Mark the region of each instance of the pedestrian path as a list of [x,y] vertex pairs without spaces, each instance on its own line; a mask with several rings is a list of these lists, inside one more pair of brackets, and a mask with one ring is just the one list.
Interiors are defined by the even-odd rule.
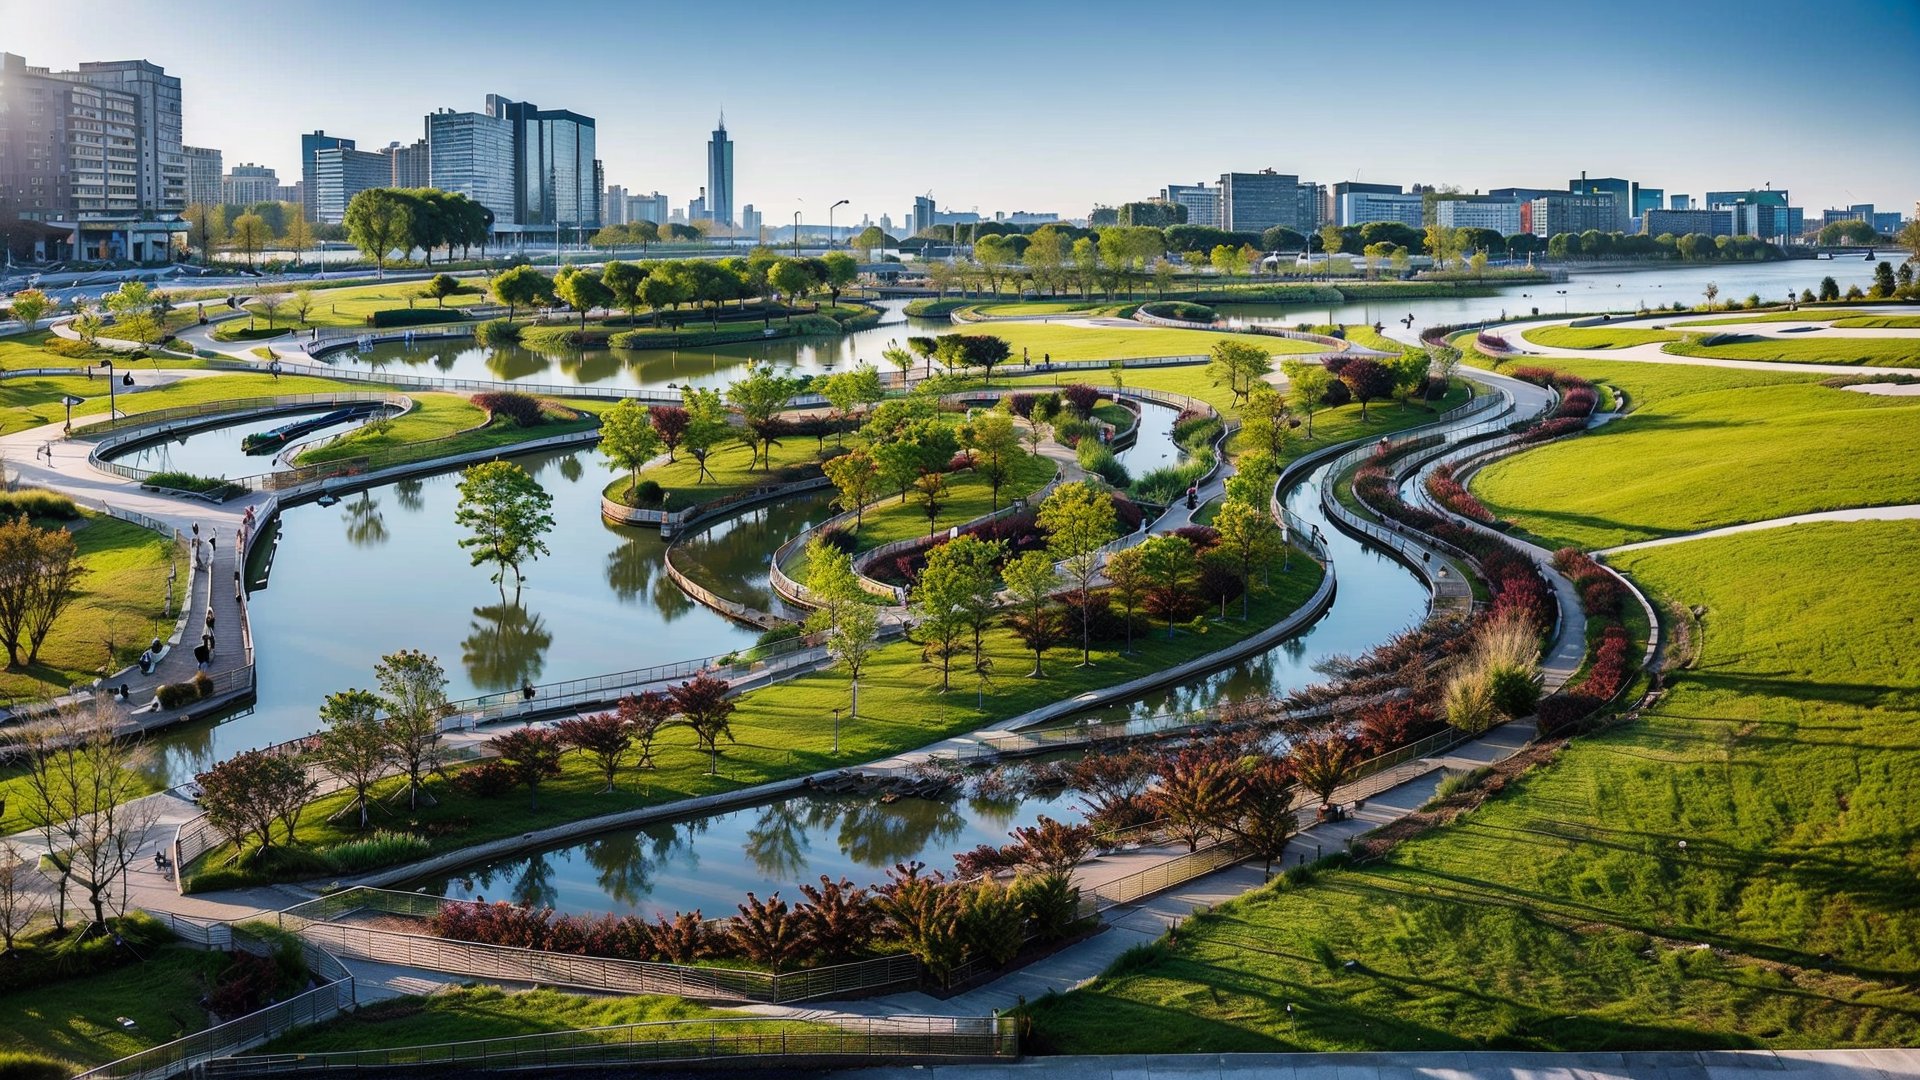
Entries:
[[1607,556],[1698,540],[1819,522],[1843,522],[1920,520],[1920,503],[1887,506],[1850,508],[1791,515],[1636,542],[1600,550],[1596,554]]

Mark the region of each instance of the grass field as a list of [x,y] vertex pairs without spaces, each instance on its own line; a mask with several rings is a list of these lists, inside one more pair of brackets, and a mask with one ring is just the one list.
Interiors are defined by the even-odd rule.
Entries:
[[1682,336],[1676,331],[1629,327],[1584,327],[1550,326],[1525,330],[1522,335],[1529,343],[1550,348],[1579,349],[1614,349],[1646,344],[1676,341]]
[[1791,311],[1774,311],[1725,315],[1708,318],[1690,318],[1682,313],[1676,313],[1674,326],[1683,329],[1699,327],[1755,323],[1836,321],[1837,326],[1840,319],[1865,316],[1872,313],[1859,309],[1846,309],[1804,307]]
[[[172,541],[129,522],[94,515],[71,524],[80,557],[87,570],[78,583],[79,593],[55,624],[41,650],[38,665],[0,672],[0,697],[10,700],[34,700],[66,692],[69,687],[134,662],[152,637],[167,637],[173,624],[164,614]],[[8,831],[12,819],[0,813],[0,835]]]
[[1634,410],[1677,396],[1714,390],[1813,383],[1821,377],[1818,373],[1641,362],[1539,357],[1535,358],[1503,358],[1499,367],[1473,348],[1473,334],[1455,336],[1452,343],[1463,350],[1468,364],[1498,370],[1521,365],[1549,366],[1623,388],[1628,394]]
[[[368,317],[378,311],[408,308],[410,298],[415,309],[441,307],[438,302],[421,294],[427,283],[422,281],[393,282],[356,286],[340,289],[315,289],[313,307],[308,316],[308,325],[327,327],[363,327]],[[457,321],[462,317],[457,308],[488,302],[482,278],[464,278],[460,281],[464,291],[446,298],[447,321]],[[282,313],[283,321],[294,322],[290,302]],[[257,302],[248,302],[248,309],[257,313],[260,309]],[[294,290],[288,289],[283,292],[291,298]]]
[[1682,340],[1666,344],[1664,351],[1678,355],[1724,359],[1762,360],[1793,363],[1811,363],[1898,367],[1920,367],[1920,338],[1823,338],[1779,339],[1743,335],[1743,339],[1723,344],[1703,345]]
[[[90,1068],[197,1031],[207,1026],[207,1014],[196,1004],[205,991],[206,981],[224,961],[224,956],[171,945],[154,950],[144,961],[81,978],[61,980],[0,996],[0,1050],[38,1053]],[[124,1015],[137,1025],[129,1030],[116,1021]]]
[[[1047,355],[1057,361],[1191,355],[1204,355],[1219,341],[1228,340],[1243,344],[1253,344],[1274,354],[1318,352],[1324,348],[1314,343],[1276,337],[1148,327],[1089,327],[1044,323],[1015,323],[997,323],[967,331],[992,334],[1008,341],[1012,350],[1012,362],[1019,362],[1024,348],[1028,361],[1039,364]],[[1083,376],[1096,379],[1099,373],[1087,372]]]
[[1891,328],[1904,329],[1920,328],[1920,316],[1861,315],[1836,319],[1833,324],[1837,327],[1887,329]]
[[[1553,545],[1569,544],[1594,549],[1780,516],[1855,506],[1920,502],[1920,398],[1869,395],[1805,384],[1697,392],[1664,397],[1590,434],[1499,461],[1473,478],[1473,490],[1493,511]],[[1630,377],[1622,380],[1631,396],[1640,396]]]
[[[700,504],[774,482],[783,468],[811,468],[826,457],[842,452],[830,436],[823,451],[812,436],[789,435],[781,439],[771,450],[772,470],[752,465],[754,451],[743,442],[733,442],[709,452],[707,464],[708,478],[700,477],[697,462],[682,449],[673,463],[663,463],[642,471],[639,478],[658,482],[666,494],[666,509],[676,510]],[[617,499],[627,491],[630,478],[623,474],[607,486],[606,494]]]
[[996,302],[979,304],[973,309],[976,313],[987,316],[1008,316],[1053,315],[1096,312],[1118,306],[1104,301],[1083,300],[1035,300]]
[[49,368],[71,368],[77,371],[90,366],[100,366],[104,360],[113,360],[117,370],[150,370],[156,368],[200,368],[205,366],[203,361],[188,358],[153,354],[141,359],[130,359],[128,355],[99,347],[82,356],[68,356],[45,347],[53,336],[49,330],[0,338],[0,370],[15,370]]
[[[341,383],[316,377],[288,375],[275,380],[266,374],[239,373],[183,379],[163,385],[114,394],[120,412],[131,414],[229,399],[386,388],[363,383],[344,388]],[[26,377],[0,382],[0,435],[63,421],[66,412],[59,403],[66,393],[85,398],[85,403],[72,409],[74,418],[106,414],[110,400],[104,380],[79,375]]]
[[1920,910],[1912,902],[1912,838],[1920,828],[1920,760],[1910,748],[1920,713],[1920,676],[1908,659],[1920,587],[1908,570],[1920,551],[1920,524],[1855,522],[1649,549],[1620,562],[1658,595],[1706,610],[1701,657],[1637,723],[1585,739],[1452,825],[1404,843],[1376,862],[1257,892],[1187,921],[1174,943],[1134,951],[1086,989],[1032,1003],[1032,1049],[1064,1053],[1485,1048],[1545,1050],[1910,1045],[1920,1038]]
[[[1045,678],[1026,679],[1033,657],[1007,629],[991,629],[985,640],[993,677],[981,708],[970,660],[952,675],[951,690],[940,691],[938,665],[924,661],[918,645],[898,641],[877,651],[862,679],[859,716],[840,721],[840,755],[832,755],[833,709],[846,707],[849,695],[845,675],[829,669],[742,695],[730,722],[737,742],[722,741],[717,775],[708,775],[709,763],[685,729],[671,729],[656,748],[657,770],[624,772],[614,793],[603,792],[603,780],[574,755],[566,755],[564,775],[541,786],[538,810],[530,809],[524,789],[494,800],[477,799],[435,783],[439,804],[408,816],[433,834],[433,850],[444,851],[567,822],[883,758],[1075,695],[1155,672],[1221,648],[1280,619],[1303,603],[1318,585],[1321,568],[1309,558],[1293,558],[1291,573],[1273,572],[1273,588],[1255,597],[1248,620],[1242,621],[1234,604],[1228,620],[1204,622],[1199,633],[1182,627],[1170,641],[1162,628],[1138,637],[1134,654],[1123,654],[1122,643],[1095,643],[1092,666],[1080,668],[1078,642],[1048,650]],[[297,829],[303,845],[324,846],[359,835],[325,820],[343,806],[346,796],[331,796],[306,808]],[[375,823],[387,827],[402,823],[403,808],[377,812]],[[227,856],[216,850],[200,867],[215,867]],[[222,886],[245,880],[226,873]]]
[[377,1003],[318,1026],[285,1034],[260,1049],[258,1053],[304,1053],[396,1047],[525,1035],[537,1033],[659,1021],[739,1017],[743,1014],[699,1006],[683,999],[652,996],[593,997],[542,988],[515,992],[487,986],[469,986],[418,998],[405,997]]
[[[903,504],[897,491],[868,509],[856,537],[859,552],[895,541],[928,536],[930,532],[948,528],[990,513],[994,509],[990,484],[974,471],[948,473],[948,497],[931,530],[922,499],[910,489]],[[1057,465],[1049,458],[1022,452],[999,491],[998,506],[1005,508],[1013,499],[1036,492],[1054,477]]]

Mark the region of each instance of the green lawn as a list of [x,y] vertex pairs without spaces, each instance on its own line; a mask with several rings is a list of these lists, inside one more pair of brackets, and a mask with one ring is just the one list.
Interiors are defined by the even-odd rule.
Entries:
[[1354,324],[1342,327],[1345,339],[1360,347],[1388,353],[1401,353],[1412,347],[1405,343],[1393,339],[1365,324]]
[[[993,679],[981,708],[971,667],[953,674],[950,691],[940,691],[938,665],[925,662],[918,645],[899,640],[878,650],[862,678],[860,716],[842,719],[839,756],[832,755],[833,710],[848,705],[848,680],[836,670],[812,673],[743,695],[730,723],[737,742],[722,741],[718,775],[708,775],[709,763],[685,728],[670,729],[655,749],[656,771],[623,773],[615,792],[602,792],[603,780],[574,754],[566,756],[564,775],[541,786],[538,810],[530,809],[524,789],[491,801],[465,795],[436,782],[438,805],[410,815],[398,806],[375,816],[379,827],[416,825],[430,832],[433,851],[445,851],[588,817],[640,808],[882,758],[1095,689],[1159,671],[1220,648],[1273,623],[1302,604],[1317,587],[1322,569],[1309,558],[1296,557],[1286,575],[1274,568],[1272,589],[1255,597],[1248,621],[1239,620],[1237,606],[1229,605],[1230,619],[1203,623],[1199,633],[1182,626],[1170,641],[1162,626],[1140,636],[1135,654],[1123,654],[1121,643],[1095,643],[1092,666],[1081,668],[1078,642],[1048,650],[1045,678],[1028,679],[1033,657],[1007,629],[993,629],[985,638]],[[356,831],[327,821],[349,798],[338,794],[312,804],[301,815],[298,834],[304,845],[323,846],[354,838]],[[226,860],[223,848],[189,871],[190,879]],[[240,876],[224,872],[218,885],[241,884]]]
[[[134,414],[160,409],[242,398],[386,389],[378,385],[360,384],[347,385],[323,378],[288,375],[275,379],[263,372],[187,378],[169,384],[114,394],[120,412]],[[59,402],[65,394],[86,398],[85,403],[72,409],[74,418],[106,414],[109,404],[108,388],[103,379],[78,376],[23,377],[0,382],[0,435],[63,421],[66,412]]]
[[1681,329],[1690,329],[1696,327],[1757,323],[1790,322],[1819,322],[1833,320],[1838,325],[1839,319],[1869,315],[1862,309],[1803,307],[1798,310],[1762,312],[1724,315],[1711,318],[1689,318],[1685,313],[1676,313],[1673,325]]
[[1838,327],[1886,329],[1890,328],[1907,329],[1920,328],[1920,316],[1907,315],[1903,316],[1871,315],[1861,315],[1837,319],[1832,324]]
[[486,986],[466,986],[423,997],[403,997],[380,1002],[316,1027],[289,1032],[254,1052],[266,1054],[323,1052],[411,1046],[660,1021],[739,1017],[745,1014],[704,1007],[679,998],[651,996],[586,996],[542,988],[514,992]]
[[[367,318],[379,310],[408,309],[410,297],[414,308],[439,308],[438,301],[421,296],[427,282],[422,281],[389,282],[336,289],[316,289],[313,294],[313,306],[308,317],[308,325],[327,327],[357,327],[366,325]],[[484,292],[484,278],[463,278],[459,280],[465,291],[446,298],[447,321],[457,321],[462,317],[457,308],[491,302]],[[281,315],[284,321],[294,322],[290,301]],[[259,312],[258,302],[247,303],[248,310]],[[283,292],[290,297],[294,295],[294,290],[287,289]]]
[[1117,306],[1106,302],[1082,299],[1078,300],[1034,300],[985,303],[976,305],[973,309],[976,313],[987,316],[1023,316],[1091,313]]
[[1576,349],[1615,349],[1647,344],[1677,341],[1681,336],[1678,332],[1640,327],[1584,327],[1550,326],[1531,329],[1523,332],[1524,339],[1536,345],[1551,348]]
[[1074,1053],[1484,1049],[1591,1050],[1913,1045],[1920,1037],[1920,908],[1913,903],[1913,838],[1920,830],[1920,758],[1910,749],[1920,716],[1920,674],[1911,663],[1912,612],[1920,609],[1920,524],[1854,522],[1656,548],[1620,562],[1658,595],[1706,610],[1700,662],[1672,679],[1670,694],[1634,724],[1582,740],[1454,824],[1401,844],[1376,862],[1257,892],[1183,923],[1177,941],[1132,954],[1086,989],[1032,1003],[1033,1050]]
[[[1920,502],[1920,398],[1870,395],[1806,384],[1698,392],[1662,398],[1590,434],[1501,460],[1474,477],[1473,490],[1491,509],[1554,546],[1568,543],[1592,549],[1786,515],[1857,506]],[[1628,378],[1628,394],[1639,396]]]
[[[96,1066],[201,1030],[207,1025],[207,1014],[197,1005],[213,972],[226,961],[223,955],[169,944],[152,951],[145,960],[83,978],[65,979],[0,995],[0,1050],[37,1053],[87,1067]],[[130,1030],[117,1022],[123,1016],[136,1022]]]
[[[0,672],[0,700],[31,701],[67,692],[68,688],[134,662],[151,638],[169,636],[173,621],[165,616],[168,571],[174,548],[170,539],[131,523],[96,515],[69,524],[86,573],[78,580],[78,594],[56,622],[42,648],[37,665]],[[0,812],[0,835],[25,827],[10,799],[9,814]],[[178,604],[185,587],[184,561],[175,599]]]
[[[1320,352],[1325,348],[1314,343],[1269,336],[1147,327],[1129,328],[1086,327],[1048,323],[996,323],[967,332],[987,333],[1010,342],[1013,363],[1019,363],[1024,348],[1028,362],[1039,363],[1049,354],[1055,361],[1194,355],[1204,355],[1219,341],[1228,340],[1243,344],[1253,344],[1274,354]],[[1098,373],[1088,372],[1085,376],[1095,378]]]
[[[993,493],[987,481],[975,471],[948,473],[948,497],[931,529],[920,496],[910,489],[903,503],[897,492],[879,500],[879,505],[868,508],[857,534],[857,550],[864,551],[895,541],[928,536],[931,531],[941,531],[993,512]],[[1057,467],[1051,459],[1022,452],[999,491],[998,506],[1004,508],[1014,499],[1037,491],[1053,479]]]
[[[829,436],[823,449],[813,436],[788,435],[780,440],[771,450],[771,470],[754,464],[754,452],[745,442],[731,442],[708,453],[707,477],[700,477],[698,463],[682,449],[673,461],[642,470],[639,478],[659,483],[666,494],[665,508],[676,511],[778,481],[783,469],[803,470],[815,476],[814,466],[846,449]],[[618,499],[627,491],[631,477],[623,475],[608,484],[606,495]]]
[[1539,357],[1503,358],[1498,366],[1488,357],[1473,348],[1473,334],[1456,335],[1452,344],[1462,349],[1469,364],[1501,371],[1513,366],[1547,366],[1620,387],[1627,392],[1634,410],[1677,396],[1713,390],[1812,383],[1820,377],[1817,373],[1662,363]]
[[1899,367],[1920,367],[1920,338],[1805,337],[1789,339],[1764,338],[1739,334],[1740,339],[1724,344],[1704,345],[1682,340],[1664,345],[1664,351],[1678,355],[1725,359],[1761,360],[1794,363],[1812,363]]
[[[117,370],[143,371],[158,368],[199,368],[207,366],[203,361],[181,357],[153,354],[141,359],[132,359],[126,354],[98,346],[79,356],[70,356],[46,347],[53,336],[49,330],[32,333],[0,338],[0,370],[16,370],[46,368],[71,368],[77,371],[88,366],[98,366],[105,360],[113,360]],[[96,379],[94,386],[101,385]]]

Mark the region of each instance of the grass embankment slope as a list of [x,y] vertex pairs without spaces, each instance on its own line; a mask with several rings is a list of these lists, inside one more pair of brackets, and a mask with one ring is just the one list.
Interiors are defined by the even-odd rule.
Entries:
[[1789,363],[1811,363],[1895,367],[1920,367],[1920,338],[1831,337],[1777,338],[1752,335],[1728,335],[1733,339],[1723,343],[1705,344],[1688,340],[1675,341],[1663,346],[1664,351],[1677,355],[1721,359],[1759,360]]
[[322,1025],[285,1034],[262,1047],[257,1054],[312,1053],[411,1046],[663,1021],[742,1018],[744,1014],[704,1007],[678,998],[651,996],[595,997],[541,989],[513,992],[485,986],[469,986],[422,997],[406,997],[370,1005]]
[[[665,496],[664,508],[673,512],[763,486],[816,474],[818,463],[857,444],[849,441],[842,447],[830,435],[823,448],[813,436],[788,435],[781,438],[771,449],[771,469],[756,463],[755,451],[743,442],[734,442],[710,451],[707,461],[707,476],[701,477],[697,461],[682,448],[673,462],[662,462],[640,472],[640,480],[658,482]],[[633,478],[625,473],[609,483],[604,492],[609,498],[631,505],[626,496]]]
[[[1658,393],[1635,371],[1609,377],[1644,405],[1596,432],[1494,463],[1472,480],[1473,490],[1493,511],[1553,546],[1568,544],[1594,549],[1782,516],[1858,506],[1920,502],[1920,398],[1871,395],[1805,383]],[[1590,364],[1556,364],[1593,378]]]
[[[224,956],[171,944],[148,952],[144,960],[97,974],[55,980],[0,995],[0,1051],[34,1053],[91,1068],[206,1028],[208,1015],[199,1004],[211,977],[225,961]],[[117,1020],[124,1016],[136,1022],[134,1028],[123,1027]]]
[[[87,367],[99,367],[104,361],[113,360],[116,371],[162,368],[199,368],[207,366],[201,360],[152,352],[136,360],[132,355],[98,346],[83,348],[76,342],[68,342],[65,353],[49,346],[50,341],[59,340],[49,331],[42,331],[0,338],[0,370],[10,371],[50,368],[70,368],[78,371]],[[93,382],[104,394],[104,383],[97,377]],[[108,327],[102,334],[111,338],[112,330]]]
[[598,425],[598,411],[609,403],[556,399],[556,404],[576,414],[576,418],[549,413],[543,422],[525,429],[505,419],[489,419],[487,412],[464,397],[456,394],[414,392],[409,395],[416,407],[384,426],[358,427],[337,439],[298,454],[296,463],[303,466],[377,454],[395,455],[402,458],[413,455],[438,457],[507,447],[520,443],[591,429]]
[[[959,332],[989,334],[1009,341],[1012,353],[1009,363],[1020,363],[1023,348],[1028,362],[1041,363],[1049,354],[1054,361],[1126,359],[1144,357],[1206,355],[1219,340],[1254,345],[1276,355],[1325,351],[1323,345],[1283,338],[1211,331],[1181,330],[1143,326],[1135,327],[1080,326],[1062,323],[995,322],[956,328]],[[1074,373],[1074,377],[1094,381],[1102,377],[1098,371]]]
[[[160,409],[238,399],[321,393],[378,391],[389,388],[367,384],[345,384],[316,377],[290,375],[275,379],[265,373],[242,373],[186,378],[163,385],[134,389],[119,387],[113,399],[122,414],[136,414]],[[0,382],[0,435],[63,421],[67,413],[60,403],[64,395],[71,394],[87,399],[71,411],[75,419],[106,415],[110,399],[104,379],[81,376],[24,377]],[[84,433],[80,424],[76,423],[76,433]]]
[[[972,469],[947,474],[948,495],[931,527],[919,493],[909,489],[904,502],[896,491],[868,508],[856,533],[856,551],[866,551],[890,542],[923,537],[991,513],[995,509],[992,488],[985,478]],[[1058,467],[1051,459],[1022,451],[998,493],[998,507],[1004,508],[1014,499],[1035,493],[1053,479]]]
[[1675,331],[1637,327],[1587,327],[1547,326],[1523,331],[1522,336],[1526,341],[1543,347],[1586,350],[1623,348],[1640,345],[1672,342],[1680,339],[1681,335]]
[[[422,294],[427,284],[424,280],[380,283],[336,289],[316,288],[312,293],[313,304],[305,325],[328,327],[362,327],[376,311],[409,309],[410,304],[416,310],[440,310],[443,304]],[[484,289],[484,278],[461,278],[462,291],[446,298],[444,305],[446,321],[455,322],[465,318],[461,308],[489,302]],[[296,322],[290,302],[283,306],[279,318],[284,325]],[[247,309],[264,318],[259,301],[242,300]],[[295,295],[295,290],[288,288],[274,290],[290,298]]]
[[[603,792],[603,778],[573,754],[566,755],[563,775],[541,785],[538,810],[531,809],[524,789],[495,799],[476,798],[436,783],[438,805],[409,814],[404,799],[375,811],[376,827],[416,826],[429,833],[436,853],[594,816],[626,811],[887,757],[1079,694],[1170,668],[1265,628],[1300,606],[1317,588],[1322,571],[1311,559],[1297,556],[1287,574],[1274,567],[1271,590],[1255,596],[1249,620],[1241,621],[1237,604],[1230,604],[1228,620],[1203,622],[1198,632],[1183,625],[1169,641],[1164,625],[1138,635],[1134,654],[1124,654],[1122,642],[1094,643],[1092,666],[1081,668],[1078,640],[1047,650],[1045,678],[1026,678],[1034,657],[1007,629],[994,628],[984,637],[993,675],[981,708],[970,659],[956,658],[950,690],[941,691],[938,666],[923,659],[919,645],[898,641],[876,651],[862,677],[859,716],[840,720],[840,755],[833,755],[833,711],[848,706],[848,679],[838,670],[817,672],[742,695],[730,722],[736,742],[722,740],[718,776],[685,729],[671,729],[655,748],[656,770],[622,772],[615,792]],[[355,829],[327,821],[350,797],[338,794],[311,804],[300,816],[298,834],[303,845],[326,846],[362,836]],[[191,879],[224,862],[231,849],[222,848],[188,874]],[[203,887],[238,885],[249,879],[224,872]]]
[[1705,608],[1703,650],[1694,669],[1674,675],[1669,695],[1634,724],[1582,740],[1453,825],[1408,842],[1368,866],[1322,873],[1312,884],[1262,890],[1183,924],[1177,943],[1133,955],[1087,989],[1033,1004],[1035,1048],[1064,1053],[1485,1048],[1575,1050],[1656,1048],[1912,1045],[1920,1036],[1920,910],[1912,903],[1913,837],[1920,828],[1920,761],[1910,749],[1920,716],[1920,675],[1909,662],[1920,589],[1908,569],[1920,555],[1920,523],[1855,523],[1811,526],[1651,549],[1619,560],[1642,583],[1673,602]]

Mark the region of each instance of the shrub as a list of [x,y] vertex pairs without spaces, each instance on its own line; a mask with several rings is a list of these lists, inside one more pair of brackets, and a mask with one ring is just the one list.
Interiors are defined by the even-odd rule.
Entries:
[[1059,421],[1053,427],[1053,437],[1063,445],[1076,447],[1084,439],[1095,439],[1100,427],[1089,420],[1071,418]]
[[62,1062],[28,1053],[14,1052],[0,1052],[0,1080],[64,1080],[73,1075],[73,1069]]
[[630,506],[648,508],[661,506],[664,496],[664,490],[658,482],[650,479],[642,479],[628,491],[624,500]]
[[272,997],[279,982],[279,972],[272,960],[245,952],[236,952],[207,995],[207,1008],[222,1018],[231,1019],[259,1010]]
[[1520,441],[1527,443],[1544,441],[1584,431],[1588,420],[1584,417],[1555,417],[1526,427],[1520,434]]
[[172,710],[183,707],[200,699],[201,695],[196,687],[191,683],[167,683],[159,686],[154,693],[162,709]]
[[1544,388],[1550,385],[1556,373],[1552,368],[1535,365],[1517,365],[1507,370],[1509,376]]
[[1565,392],[1555,413],[1555,417],[1577,417],[1584,418],[1590,416],[1596,407],[1598,400],[1597,392],[1588,387],[1578,387]]
[[345,873],[354,873],[425,857],[432,847],[426,838],[406,832],[378,831],[368,837],[325,847],[318,852],[335,870]]
[[1339,377],[1345,369],[1356,358],[1345,354],[1334,354],[1323,358],[1322,363],[1323,367],[1339,381]]
[[1452,464],[1444,464],[1435,468],[1427,477],[1425,483],[1428,493],[1453,512],[1485,524],[1492,524],[1496,519],[1490,510],[1468,490],[1456,480]]
[[204,699],[211,696],[214,692],[214,685],[212,680],[206,672],[197,672],[193,678],[190,684],[195,695],[198,699]]
[[1330,383],[1321,400],[1323,405],[1330,408],[1336,408],[1349,404],[1352,400],[1351,392],[1343,381],[1336,379]]
[[206,477],[175,470],[152,472],[143,483],[150,487],[206,495],[217,501],[245,494],[246,488],[221,478]]
[[1564,692],[1541,699],[1536,707],[1536,728],[1541,735],[1550,736],[1570,730],[1601,707],[1603,700],[1583,692]]
[[377,311],[368,317],[368,325],[376,329],[416,326],[451,322],[458,318],[442,309],[422,307],[410,309],[386,309]]
[[1434,800],[1445,799],[1473,787],[1492,772],[1490,768],[1484,766],[1461,772],[1448,772],[1436,786]]
[[818,533],[816,538],[824,544],[845,554],[852,554],[857,550],[858,542],[852,531],[842,526],[834,526]]
[[1144,501],[1164,506],[1184,497],[1185,492],[1212,469],[1213,457],[1210,451],[1204,451],[1185,462],[1156,469],[1134,480],[1130,493]]
[[494,319],[479,324],[475,329],[475,338],[478,343],[489,346],[502,346],[518,344],[521,336],[522,325],[503,319]]
[[1499,668],[1489,672],[1489,687],[1494,706],[1508,718],[1518,718],[1532,713],[1539,700],[1540,688],[1529,673],[1509,668]]
[[1140,311],[1155,317],[1195,322],[1211,323],[1217,320],[1218,314],[1214,308],[1205,305],[1181,301],[1163,301],[1149,303],[1141,306]]
[[1082,468],[1097,475],[1114,487],[1125,487],[1131,482],[1128,471],[1107,446],[1089,438],[1078,443],[1076,451],[1077,460]]
[[504,417],[518,427],[525,428],[539,424],[543,420],[542,405],[539,399],[527,394],[515,391],[488,391],[472,395],[470,401],[496,418]]
[[756,646],[765,646],[800,637],[804,635],[804,627],[797,623],[791,623],[763,631],[756,639]]
[[970,451],[962,450],[953,455],[948,461],[945,471],[951,473],[971,470],[974,466],[974,460]]
[[1022,418],[1030,418],[1035,406],[1041,399],[1041,395],[1033,393],[1016,393],[1003,398],[1013,415]]
[[1075,416],[1083,420],[1089,418],[1100,396],[1098,391],[1092,386],[1080,383],[1075,383],[1061,389],[1060,394],[1062,399]]
[[1188,411],[1181,414],[1176,420],[1170,433],[1174,442],[1188,448],[1209,446],[1223,422],[1214,414]]
[[33,519],[74,520],[81,515],[70,497],[42,489],[25,489],[11,492],[0,492],[0,518],[10,519],[23,515]]
[[1078,919],[1079,890],[1070,883],[1067,875],[1058,873],[1024,874],[1016,878],[1011,887],[1012,897],[1027,917],[1031,931],[1041,942],[1053,942],[1065,937]]
[[453,787],[461,793],[480,798],[495,798],[512,791],[516,784],[516,780],[510,768],[497,761],[488,761],[455,773],[452,778]]
[[1449,682],[1443,696],[1443,708],[1448,724],[1465,733],[1475,735],[1482,733],[1492,726],[1496,716],[1497,705],[1494,700],[1492,681],[1484,671],[1472,670],[1456,676]]
[[1186,541],[1195,551],[1196,555],[1205,553],[1219,543],[1220,535],[1218,531],[1210,526],[1198,525],[1189,525],[1174,530],[1172,535]]

